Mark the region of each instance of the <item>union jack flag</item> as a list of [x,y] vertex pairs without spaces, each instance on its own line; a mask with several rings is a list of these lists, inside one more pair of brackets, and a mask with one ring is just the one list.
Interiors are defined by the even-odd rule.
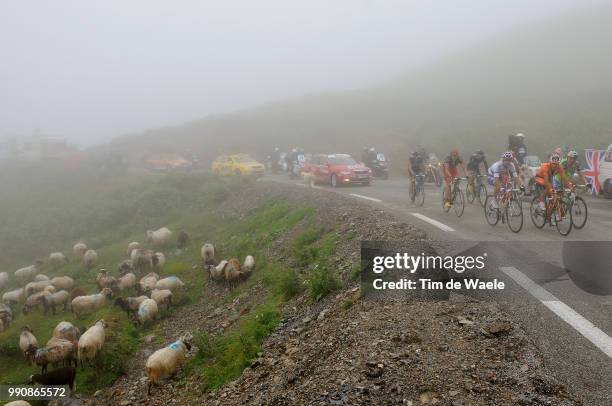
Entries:
[[583,170],[583,174],[592,185],[592,194],[597,195],[601,193],[602,189],[599,179],[599,163],[604,157],[606,150],[598,150],[586,149],[585,152],[585,169]]

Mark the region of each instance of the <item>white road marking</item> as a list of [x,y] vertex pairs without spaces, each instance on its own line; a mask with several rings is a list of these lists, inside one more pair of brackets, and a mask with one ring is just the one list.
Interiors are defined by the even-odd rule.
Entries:
[[362,195],[354,193],[350,193],[351,196],[357,197],[368,200],[378,202],[378,203],[382,202],[382,200],[374,198],[367,196]]
[[537,284],[517,269],[513,267],[500,267],[499,269],[510,277],[518,284],[526,290],[550,310],[567,323],[592,343],[609,357],[612,358],[612,338],[588,320],[561,301],[549,292]]
[[410,214],[444,231],[450,232],[455,231],[455,229],[440,222],[424,215],[420,213],[414,212]]

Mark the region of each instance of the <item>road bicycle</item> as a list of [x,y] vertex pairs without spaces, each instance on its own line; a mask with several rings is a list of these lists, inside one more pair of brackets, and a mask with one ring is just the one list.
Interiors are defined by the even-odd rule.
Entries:
[[509,185],[505,187],[500,188],[498,195],[488,195],[485,202],[484,211],[486,220],[491,226],[495,226],[500,220],[507,225],[512,232],[517,233],[521,231],[523,226],[523,212],[520,197],[520,190]]
[[425,175],[421,173],[415,175],[413,179],[411,179],[410,194],[410,198],[412,203],[416,204],[423,207],[425,199],[425,190],[424,186],[425,180]]
[[576,192],[572,191],[569,195],[564,195],[569,201],[569,205],[571,208],[571,215],[573,227],[579,230],[585,226],[587,220],[588,214],[588,209],[585,200],[580,196],[576,193],[586,193],[586,191],[590,185],[576,185]]
[[443,188],[442,197],[442,205],[443,211],[448,212],[450,211],[450,208],[453,207],[457,217],[461,217],[463,214],[465,206],[465,200],[463,192],[460,188],[460,182],[463,178],[455,177],[451,183],[451,200],[450,198],[451,207],[447,207],[446,206],[446,187]]
[[487,196],[487,191],[485,183],[486,175],[478,175],[475,177],[469,177],[466,187],[466,197],[469,203],[473,203],[477,196],[481,206],[484,207]]
[[530,210],[530,216],[533,223],[536,227],[541,229],[548,222],[552,228],[553,224],[561,236],[567,236],[571,231],[573,226],[572,213],[572,204],[569,196],[572,192],[570,189],[558,190],[553,189],[552,195],[545,197],[545,207],[542,211],[539,204],[541,199],[537,196],[532,199]]

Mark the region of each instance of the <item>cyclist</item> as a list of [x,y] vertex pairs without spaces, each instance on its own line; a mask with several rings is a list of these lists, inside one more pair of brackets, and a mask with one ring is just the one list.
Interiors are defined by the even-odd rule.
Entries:
[[451,184],[455,178],[459,177],[458,167],[462,167],[461,168],[465,178],[467,175],[466,170],[462,159],[459,153],[458,149],[453,149],[450,154],[445,160],[443,166],[443,171],[445,179],[445,200],[444,207],[447,209],[452,206],[451,199]]
[[545,210],[544,200],[546,196],[552,194],[553,189],[559,189],[563,183],[567,188],[572,186],[570,182],[566,179],[565,171],[560,163],[560,155],[555,153],[550,158],[549,162],[542,164],[539,169],[535,177],[536,187],[536,191],[540,197],[538,208],[541,212]]
[[411,200],[414,202],[415,198],[415,188],[416,184],[415,182],[417,174],[423,174],[425,171],[425,164],[423,156],[417,151],[414,151],[409,158],[409,163],[408,170],[411,181],[412,196]]
[[514,157],[512,151],[508,151],[501,154],[501,159],[493,164],[487,171],[489,183],[494,185],[494,193],[495,199],[493,200],[494,204],[494,209],[498,207],[497,197],[499,193],[502,184],[507,184],[510,180],[514,180],[515,184],[519,183],[521,190],[525,190],[520,178],[518,175]]
[[572,150],[567,153],[566,158],[561,161],[561,165],[567,177],[575,183],[579,183],[583,185],[587,183],[586,179],[582,172],[582,170],[577,158],[579,154],[574,150]]
[[489,167],[483,150],[479,149],[471,156],[469,161],[467,165],[468,173],[468,181],[473,189],[474,185],[474,181],[479,174],[480,176],[480,169],[481,165],[484,165],[484,169],[486,173],[488,167]]

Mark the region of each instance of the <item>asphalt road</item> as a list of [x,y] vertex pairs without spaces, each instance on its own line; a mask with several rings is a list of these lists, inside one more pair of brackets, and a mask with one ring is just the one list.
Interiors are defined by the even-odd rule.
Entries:
[[[502,222],[493,227],[487,224],[482,207],[476,201],[471,205],[467,203],[463,215],[458,218],[452,209],[446,214],[441,207],[441,189],[427,183],[425,204],[422,208],[411,204],[408,197],[408,181],[404,179],[375,180],[370,186],[344,186],[337,189],[322,185],[316,187],[329,192],[344,194],[390,212],[399,218],[426,231],[430,238],[443,241],[456,240],[477,242],[488,254],[487,268],[481,277],[505,281],[505,291],[483,292],[478,299],[494,300],[521,325],[544,356],[544,361],[557,375],[567,387],[580,396],[586,405],[612,405],[612,267],[606,264],[612,264],[612,200],[597,199],[585,197],[589,210],[587,225],[581,230],[574,230],[566,237],[561,236],[554,227],[535,228],[529,217],[529,203],[523,203],[525,212],[523,229],[516,235]],[[261,181],[274,181],[307,188],[312,187],[299,180],[293,181],[282,175],[268,175]]]

